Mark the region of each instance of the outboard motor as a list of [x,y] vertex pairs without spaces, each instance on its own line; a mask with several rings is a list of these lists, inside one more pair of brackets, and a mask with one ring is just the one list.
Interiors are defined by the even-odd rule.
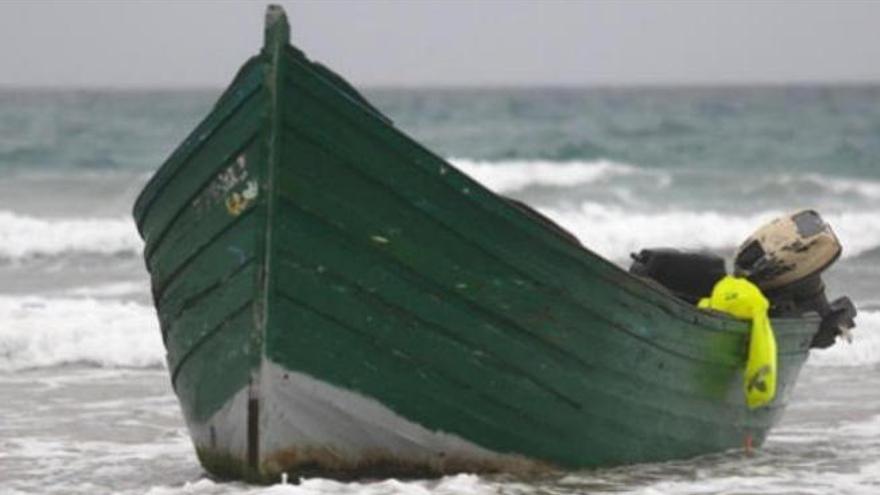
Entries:
[[734,275],[745,277],[760,287],[771,304],[771,316],[798,316],[811,311],[817,312],[822,318],[822,324],[812,343],[813,347],[827,347],[833,344],[838,335],[849,336],[848,331],[855,326],[856,309],[848,297],[842,297],[829,304],[825,295],[825,287],[820,274],[839,258],[842,248],[830,226],[814,210],[803,210],[792,215],[776,219],[760,228],[741,245],[736,254],[734,262]]

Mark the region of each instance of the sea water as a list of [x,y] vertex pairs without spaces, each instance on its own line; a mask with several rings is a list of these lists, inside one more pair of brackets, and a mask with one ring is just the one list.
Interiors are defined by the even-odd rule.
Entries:
[[860,309],[853,342],[811,354],[784,418],[763,447],[751,453],[737,450],[690,460],[574,472],[541,479],[464,475],[417,481],[386,479],[347,483],[311,478],[296,485],[263,487],[213,481],[205,476],[196,459],[170,385],[138,236],[130,216],[133,199],[150,175],[207,112],[220,90],[140,92],[100,91],[0,91],[0,493],[125,494],[515,494],[880,494],[880,235],[880,87],[777,87],[773,88],[376,90],[365,94],[403,130],[493,190],[526,201],[576,234],[584,245],[626,267],[629,253],[645,247],[671,246],[708,249],[728,256],[758,226],[777,215],[803,208],[817,208],[832,225],[844,245],[844,254],[826,275],[830,296],[850,295]]

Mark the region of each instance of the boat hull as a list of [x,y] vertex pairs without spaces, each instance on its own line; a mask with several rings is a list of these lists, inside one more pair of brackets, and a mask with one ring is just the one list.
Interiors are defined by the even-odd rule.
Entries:
[[[587,416],[581,431],[573,434],[569,443],[579,443],[585,456],[577,462],[553,461],[512,452],[494,451],[451,433],[426,427],[401,415],[375,399],[267,361],[263,374],[263,409],[260,413],[260,457],[256,468],[248,460],[248,388],[240,389],[225,406],[204,422],[191,420],[188,424],[199,459],[208,471],[221,478],[238,478],[261,482],[276,482],[284,476],[318,476],[345,479],[388,477],[431,477],[464,472],[493,473],[504,472],[526,477],[552,473],[560,470],[686,458],[732,449],[759,447],[782,411],[780,407],[766,415],[764,424],[739,425],[733,428],[720,422],[714,436],[699,443],[680,441],[694,435],[694,431],[665,428],[662,432],[648,424],[641,425],[646,433],[640,449],[632,449],[631,439],[620,439],[621,433],[604,425],[591,424]],[[630,444],[629,454],[608,461],[607,444]],[[797,363],[784,363],[789,384],[795,378]],[[654,417],[654,425],[670,422],[668,414]],[[669,445],[669,438],[677,439],[675,448]],[[628,415],[630,411],[623,409],[620,415]],[[704,429],[697,425],[695,431]]]
[[281,473],[340,477],[437,475],[466,471],[527,473],[688,457],[762,442],[785,406],[819,323],[816,319],[774,320],[779,352],[778,397],[769,407],[749,411],[741,389],[749,324],[696,309],[602,259],[533,214],[492,193],[401,133],[341,79],[288,45],[286,21],[276,13],[269,18],[265,50],[244,66],[207,118],[177,150],[145,188],[135,207],[174,385],[202,464],[215,475],[273,482]]

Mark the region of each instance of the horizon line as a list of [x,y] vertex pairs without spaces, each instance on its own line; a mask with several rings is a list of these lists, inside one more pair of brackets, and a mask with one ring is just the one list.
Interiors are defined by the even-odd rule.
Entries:
[[[437,84],[387,83],[358,85],[355,89],[367,91],[410,90],[460,91],[499,90],[532,90],[536,89],[555,90],[633,90],[646,89],[667,90],[690,89],[773,89],[796,88],[867,88],[880,87],[880,80],[794,80],[790,81],[729,81],[721,82],[703,81],[681,82],[664,81],[650,82],[595,82],[573,83],[463,83]],[[41,92],[74,91],[128,92],[223,91],[227,86],[218,85],[202,85],[184,84],[176,86],[163,84],[149,85],[108,85],[74,84],[70,86],[37,84],[32,85],[0,83],[0,91],[26,91]]]

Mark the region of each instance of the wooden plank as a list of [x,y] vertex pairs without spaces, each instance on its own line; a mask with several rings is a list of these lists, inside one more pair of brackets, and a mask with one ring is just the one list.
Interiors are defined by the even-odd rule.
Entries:
[[166,338],[169,366],[173,373],[181,362],[191,354],[225,323],[252,303],[254,294],[255,266],[251,263],[228,280],[184,309],[180,314],[163,322],[163,328]]
[[186,416],[191,421],[204,422],[227,402],[233,394],[245,387],[249,378],[249,359],[247,342],[253,316],[247,311],[240,311],[234,318],[225,322],[207,339],[202,340],[200,345],[194,350],[192,356],[180,363],[172,376],[172,381]]
[[[696,338],[689,333],[692,324],[682,323],[650,305],[640,304],[614,286],[586,276],[567,286],[559,286],[566,267],[538,261],[547,254],[513,237],[517,234],[480,218],[462,219],[471,216],[454,197],[441,198],[430,202],[439,213],[429,214],[421,206],[426,202],[411,204],[389,185],[363,173],[363,164],[371,157],[363,155],[357,166],[290,133],[286,138],[290,155],[311,166],[299,167],[294,163],[281,169],[279,178],[283,196],[348,231],[356,238],[385,240],[378,247],[417,270],[442,280],[447,289],[482,301],[502,314],[511,312],[517,319],[554,321],[573,332],[587,331],[592,322],[598,321],[657,344],[671,340],[664,348],[684,352],[693,359],[708,360],[736,368],[744,360],[744,337],[731,332],[698,333]],[[477,244],[474,239],[485,238],[489,231],[496,242]],[[417,189],[421,186],[413,181],[396,187]],[[389,176],[399,177],[403,172],[389,170]],[[454,218],[458,225],[450,226]]]

